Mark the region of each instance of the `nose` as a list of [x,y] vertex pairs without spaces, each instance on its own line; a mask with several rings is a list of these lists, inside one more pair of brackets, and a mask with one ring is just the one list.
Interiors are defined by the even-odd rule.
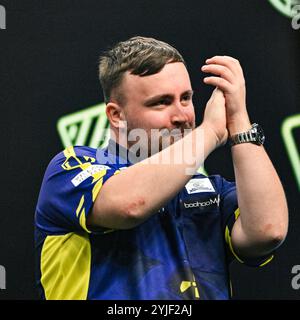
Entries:
[[181,127],[189,121],[189,120],[184,107],[179,104],[174,104],[171,117],[171,122],[174,127]]

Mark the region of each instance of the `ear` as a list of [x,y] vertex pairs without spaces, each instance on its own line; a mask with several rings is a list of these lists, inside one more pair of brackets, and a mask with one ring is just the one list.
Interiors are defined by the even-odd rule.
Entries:
[[125,121],[125,117],[123,108],[118,104],[114,102],[108,102],[106,106],[106,115],[109,120],[111,126],[117,128],[121,128],[123,127],[122,122]]

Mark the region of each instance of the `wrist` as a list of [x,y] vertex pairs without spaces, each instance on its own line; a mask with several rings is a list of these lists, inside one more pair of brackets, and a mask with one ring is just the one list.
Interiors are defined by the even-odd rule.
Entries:
[[206,122],[202,122],[201,126],[200,126],[203,131],[204,129],[204,135],[205,139],[208,143],[207,144],[208,148],[212,150],[211,151],[226,143],[228,135],[227,130],[224,125],[224,130],[221,132],[217,132],[214,128],[212,124]]
[[248,115],[246,114],[242,114],[244,115],[239,115],[232,117],[231,118],[227,120],[227,127],[229,134],[229,136],[232,136],[239,133],[248,131],[251,127],[251,123]]

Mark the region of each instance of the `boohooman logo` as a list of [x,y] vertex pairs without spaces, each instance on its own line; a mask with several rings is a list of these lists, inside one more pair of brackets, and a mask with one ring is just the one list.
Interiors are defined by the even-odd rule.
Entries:
[[201,202],[202,201],[190,202],[184,202],[183,204],[185,209],[194,208],[200,208],[207,207],[213,205],[217,205],[219,208],[220,199],[220,195],[218,195],[218,196],[214,198],[210,198],[209,200]]

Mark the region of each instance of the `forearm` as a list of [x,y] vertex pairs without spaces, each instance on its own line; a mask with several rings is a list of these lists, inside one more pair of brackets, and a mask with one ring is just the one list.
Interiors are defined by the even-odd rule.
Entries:
[[232,147],[232,156],[237,187],[237,192],[240,215],[239,221],[235,225],[233,231],[233,241],[243,253],[248,255],[255,254],[265,254],[271,251],[283,241],[287,233],[288,219],[288,210],[283,188],[279,178],[264,148],[250,143],[244,143]]
[[[263,147],[248,143],[236,145],[232,147],[232,156],[237,187],[237,194],[240,211],[240,217],[235,223],[232,230],[231,236],[233,247],[245,256],[254,255],[262,255],[269,252],[281,243],[286,236],[288,223],[288,214],[287,205],[283,189],[278,176],[272,164]],[[226,125],[230,136],[239,133],[248,131],[251,127],[246,106],[246,94],[245,81],[239,61],[231,57],[225,56],[215,56],[205,61],[206,65],[202,67],[203,71],[215,75],[204,78],[205,83],[217,86],[224,92],[226,103]]]

